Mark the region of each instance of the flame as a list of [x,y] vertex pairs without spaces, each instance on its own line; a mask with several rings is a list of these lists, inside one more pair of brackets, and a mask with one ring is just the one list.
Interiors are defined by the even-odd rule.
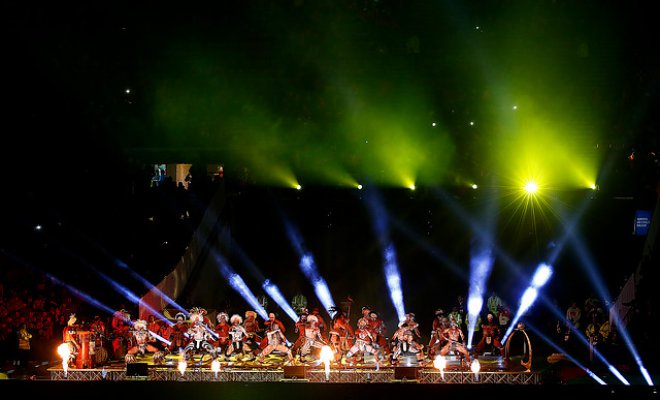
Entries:
[[329,346],[326,345],[321,348],[320,358],[323,362],[325,366],[325,370],[326,380],[329,380],[330,370],[330,361],[334,358],[334,354],[332,350]]
[[442,380],[445,380],[444,373],[444,371],[446,367],[446,360],[444,356],[440,355],[439,355],[437,356],[436,356],[433,363],[434,367],[440,371]]
[[471,371],[475,373],[475,374],[479,372],[480,370],[480,364],[478,360],[476,359],[472,361],[471,367]]
[[57,351],[61,358],[62,356],[62,365],[64,372],[65,376],[67,376],[68,370],[68,365],[71,354],[71,351],[68,344],[66,343],[62,343],[62,344],[58,346]]
[[187,362],[183,360],[180,360],[178,364],[178,369],[182,376],[183,376],[186,370],[187,366]]
[[446,368],[446,360],[444,356],[440,355],[439,355],[435,357],[434,362],[434,367],[437,369],[442,371],[443,370]]
[[476,359],[475,358],[472,362],[471,366],[471,370],[474,374],[475,372],[475,379],[477,380],[479,379],[478,375],[479,375],[480,368],[480,364],[478,360]]
[[211,366],[211,370],[214,372],[216,377],[217,377],[218,373],[220,370],[220,361],[216,359],[212,361]]

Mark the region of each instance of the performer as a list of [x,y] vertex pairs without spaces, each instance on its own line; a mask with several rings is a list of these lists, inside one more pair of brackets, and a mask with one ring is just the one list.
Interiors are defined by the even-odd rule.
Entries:
[[227,313],[221,312],[217,314],[216,318],[218,322],[214,329],[217,335],[217,337],[213,343],[216,348],[216,354],[222,355],[226,354],[227,348],[230,342],[229,337],[229,332],[231,327],[228,321],[229,318]]
[[494,314],[492,315],[497,315],[499,309],[504,306],[504,302],[503,301],[494,290],[490,292],[492,293],[491,294],[487,300],[487,307],[490,313]]
[[391,347],[390,358],[393,363],[394,359],[392,357],[394,352],[400,345],[402,341],[405,341],[404,335],[409,331],[413,334],[413,339],[416,337],[421,340],[421,335],[419,332],[418,323],[414,320],[415,314],[413,313],[406,313],[404,321],[400,322],[397,330],[392,336],[390,342]]
[[89,327],[92,337],[94,345],[96,349],[104,348],[106,342],[107,332],[107,328],[105,323],[99,315],[95,315],[93,320]]
[[293,361],[293,356],[291,351],[285,344],[287,340],[280,328],[280,325],[276,323],[269,324],[271,329],[267,331],[267,339],[268,344],[259,354],[257,358],[259,362],[263,362],[264,358],[269,355],[272,351],[276,350],[282,353],[286,354],[288,359],[287,364],[291,364]]
[[316,316],[310,314],[307,318],[307,324],[305,327],[305,333],[304,342],[300,350],[300,360],[303,361],[306,357],[311,356],[316,357],[317,355],[311,353],[315,348],[318,353],[323,346],[327,344],[321,335],[321,333]]
[[384,322],[378,315],[375,311],[371,311],[369,314],[368,326],[374,338],[374,346],[380,353],[381,351],[383,356],[389,356],[390,352],[385,334],[386,334],[386,326]]
[[463,315],[462,315],[458,306],[454,306],[452,310],[449,314],[444,329],[448,328],[451,325],[450,322],[453,318],[454,319],[459,329],[462,327],[463,321]]
[[346,360],[350,360],[350,364],[353,365],[355,360],[352,358],[360,354],[363,358],[365,354],[372,354],[376,357],[377,351],[373,346],[374,338],[368,327],[368,320],[362,317],[358,322],[357,328],[355,331],[355,343],[349,350],[342,359],[341,363],[346,363]]
[[429,356],[432,356],[438,352],[441,347],[445,344],[442,336],[442,332],[449,327],[449,320],[446,316],[443,309],[439,308],[435,311],[435,318],[433,319],[431,336],[428,345]]
[[511,319],[512,313],[511,309],[507,306],[506,305],[504,306],[498,310],[498,312],[497,316],[501,331],[506,331],[509,325]]
[[269,319],[264,322],[265,328],[266,326],[267,331],[269,331],[273,330],[273,325],[275,324],[279,325],[279,329],[283,335],[286,331],[283,322],[276,318],[276,314],[272,312],[268,314]]
[[257,312],[250,310],[245,313],[245,321],[243,322],[243,326],[247,334],[247,337],[245,342],[249,348],[251,352],[255,355],[259,352],[260,344],[262,340],[260,333],[264,331],[260,326],[257,317]]
[[180,353],[185,348],[188,343],[188,339],[186,336],[189,326],[186,320],[186,315],[182,312],[180,312],[175,315],[175,319],[176,323],[168,328],[168,339],[170,342],[168,349],[169,352],[173,352]]
[[70,356],[68,362],[70,367],[75,367],[75,358],[79,353],[81,346],[79,342],[77,333],[79,326],[76,324],[77,320],[75,314],[71,314],[67,323],[67,325],[63,330],[63,343],[66,343],[69,349]]
[[321,336],[325,342],[326,340],[327,342],[328,332],[327,334],[328,326],[323,318],[320,314],[319,308],[315,307],[312,311],[311,315],[315,316],[317,319],[317,325],[320,331]]
[[305,327],[307,324],[307,313],[303,312],[299,317],[299,320],[295,324],[294,328],[294,332],[298,334],[298,336],[291,349],[293,354],[297,355],[301,347],[305,341]]
[[[183,354],[186,361],[194,359],[195,354],[200,352],[209,354],[213,360],[215,358],[216,352],[215,347],[211,344],[212,336],[209,332],[209,327],[204,322],[204,315],[199,308],[193,308],[189,316],[190,324],[187,333],[189,340],[188,344],[184,347]],[[204,354],[202,354],[203,359]]]
[[345,312],[333,306],[330,311],[335,313],[334,314],[330,323],[330,333],[329,331],[331,345],[335,354],[335,360],[339,361],[344,354],[352,347],[352,340],[354,332],[350,325],[348,317]]
[[410,329],[405,329],[401,335],[401,340],[398,340],[397,345],[392,355],[392,364],[397,365],[401,356],[414,356],[419,364],[423,364],[424,360],[423,345],[419,343],[414,340],[414,334]]
[[135,345],[128,349],[125,359],[127,364],[136,362],[136,354],[140,354],[141,356],[145,356],[147,352],[153,353],[153,360],[155,364],[161,364],[164,359],[164,353],[152,343],[156,343],[156,338],[151,334],[147,328],[147,321],[143,320],[136,320],[133,324],[133,336],[135,340]]
[[405,314],[405,316],[404,325],[413,333],[415,340],[417,340],[421,339],[421,333],[420,335],[419,325],[415,319],[415,314],[413,313],[409,313]]
[[113,337],[112,344],[113,356],[118,359],[124,358],[127,349],[132,346],[128,343],[132,341],[131,333],[129,332],[131,328],[130,323],[130,314],[126,309],[122,308],[114,313],[111,321],[112,333]]
[[243,321],[241,316],[235,313],[230,319],[231,326],[229,330],[230,346],[228,347],[226,355],[229,357],[236,353],[242,356],[246,353],[250,353],[252,351],[246,343],[247,337],[247,333],[245,329],[242,324]]
[[570,329],[579,329],[580,327],[581,313],[581,309],[578,307],[577,302],[573,301],[569,307],[566,312],[566,319]]
[[471,364],[469,353],[464,344],[465,338],[462,330],[458,326],[457,322],[451,318],[449,327],[443,330],[442,337],[446,340],[446,344],[440,349],[439,355],[446,356],[450,350],[455,354],[457,352],[463,355],[468,366]]
[[480,341],[477,345],[475,349],[475,353],[477,357],[483,352],[486,346],[492,346],[500,351],[500,355],[504,355],[504,348],[499,340],[501,332],[500,331],[499,324],[494,321],[494,317],[492,313],[487,313],[487,322],[481,326],[482,330],[482,337]]
[[363,306],[361,310],[362,314],[361,318],[359,319],[358,319],[357,323],[358,327],[360,325],[360,321],[364,320],[364,323],[365,321],[368,327],[369,323],[369,314],[370,314],[372,310],[371,307],[367,306]]

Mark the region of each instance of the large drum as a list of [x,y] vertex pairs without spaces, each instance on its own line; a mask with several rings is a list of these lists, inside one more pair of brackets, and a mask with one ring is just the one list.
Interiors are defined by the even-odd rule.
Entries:
[[105,364],[108,360],[109,356],[107,349],[104,347],[98,347],[95,349],[95,353],[93,357],[96,365],[101,365]]
[[76,368],[81,369],[87,369],[92,368],[92,360],[90,356],[90,347],[91,331],[78,331],[77,333],[79,340],[80,348],[75,360]]
[[118,336],[113,339],[112,344],[113,355],[113,359],[118,360],[123,360],[128,350],[126,337],[122,336]]

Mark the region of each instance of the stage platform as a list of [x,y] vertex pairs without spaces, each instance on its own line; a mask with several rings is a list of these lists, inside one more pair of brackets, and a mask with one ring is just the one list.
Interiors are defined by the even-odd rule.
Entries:
[[415,363],[400,366],[376,365],[370,362],[354,365],[332,363],[328,372],[319,361],[294,365],[287,365],[276,359],[275,363],[237,362],[221,362],[219,371],[213,371],[209,362],[201,363],[190,362],[183,374],[178,368],[178,360],[172,359],[162,365],[154,365],[149,358],[143,362],[128,364],[118,362],[91,369],[64,369],[60,366],[48,368],[49,380],[82,381],[113,381],[136,380],[164,381],[255,382],[363,383],[407,382],[425,384],[498,384],[537,385],[543,383],[541,374],[527,369],[520,365],[507,369],[500,358],[480,359],[480,371],[476,373],[471,371],[469,367],[450,357],[444,370],[440,371],[431,364],[421,366]]

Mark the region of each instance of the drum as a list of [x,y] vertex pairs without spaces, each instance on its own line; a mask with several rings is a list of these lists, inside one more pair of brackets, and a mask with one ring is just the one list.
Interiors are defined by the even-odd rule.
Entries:
[[90,355],[90,347],[91,331],[78,331],[77,334],[78,334],[80,347],[79,353],[76,357],[75,361],[77,369],[85,369],[92,368],[92,361]]
[[105,347],[97,347],[95,350],[94,360],[96,365],[101,365],[105,364],[108,360],[109,356],[108,352]]
[[123,360],[127,352],[127,346],[126,339],[122,336],[118,336],[113,339],[112,344],[113,354],[113,358],[117,360]]

